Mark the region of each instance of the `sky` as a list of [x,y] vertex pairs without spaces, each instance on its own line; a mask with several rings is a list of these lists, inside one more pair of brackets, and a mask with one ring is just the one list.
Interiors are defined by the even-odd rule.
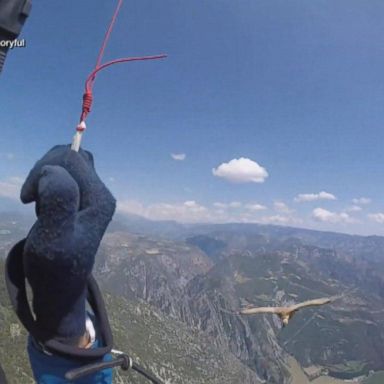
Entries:
[[[81,145],[94,154],[98,173],[118,200],[118,210],[122,213],[135,213],[151,219],[173,219],[183,222],[256,222],[368,235],[384,235],[384,162],[383,139],[384,105],[384,2],[380,0],[299,0],[205,0],[183,1],[125,0],[105,54],[105,61],[120,57],[166,53],[166,60],[116,65],[100,73],[95,81],[93,109],[87,120],[87,128]],[[9,54],[0,81],[0,210],[18,209],[30,213],[33,207],[23,206],[19,200],[20,186],[34,163],[53,146],[71,142],[80,112],[84,81],[94,66],[98,51],[116,2],[101,0],[33,1],[33,9],[20,37],[26,40],[26,48],[14,48]]]

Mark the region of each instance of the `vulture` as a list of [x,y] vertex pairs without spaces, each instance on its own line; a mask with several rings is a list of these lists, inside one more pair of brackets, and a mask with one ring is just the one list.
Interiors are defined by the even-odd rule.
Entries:
[[270,313],[278,315],[282,322],[283,326],[286,326],[293,315],[299,310],[303,308],[314,306],[318,306],[330,303],[336,299],[335,297],[330,297],[328,298],[321,298],[305,301],[294,305],[283,307],[255,307],[251,305],[240,309],[236,314],[241,315],[250,315],[264,313]]

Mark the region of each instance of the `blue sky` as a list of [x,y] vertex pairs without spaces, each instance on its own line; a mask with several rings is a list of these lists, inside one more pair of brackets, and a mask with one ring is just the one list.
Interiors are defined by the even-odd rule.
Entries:
[[[182,1],[125,0],[104,59],[167,52],[168,58],[162,61],[117,65],[100,73],[95,84],[93,109],[87,121],[88,127],[82,145],[94,153],[98,172],[118,199],[120,211],[137,213],[152,219],[174,219],[187,222],[205,221],[220,222],[233,221],[270,223],[362,234],[384,234],[383,131],[384,107],[384,5],[383,1],[338,0],[299,1],[295,0]],[[1,129],[0,152],[0,208],[31,210],[17,201],[20,185],[33,163],[55,144],[70,143],[79,115],[84,81],[92,67],[116,1],[87,0],[57,1],[34,1],[32,12],[21,37],[26,39],[27,47],[15,49],[10,53],[0,80]]]

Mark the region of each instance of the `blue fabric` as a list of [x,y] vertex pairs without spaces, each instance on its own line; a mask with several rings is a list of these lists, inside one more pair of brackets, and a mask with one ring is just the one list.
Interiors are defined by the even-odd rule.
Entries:
[[53,148],[36,163],[30,172],[21,190],[21,199],[24,203],[35,202],[37,219],[26,239],[23,256],[25,274],[32,289],[33,297],[33,305],[37,326],[47,334],[47,338],[55,338],[74,345],[85,332],[85,318],[86,284],[93,267],[95,256],[101,240],[115,210],[115,199],[96,173],[92,153],[82,150],[78,152],[72,151],[68,145],[61,145]]
[[[36,348],[31,336],[28,337],[28,353],[31,366],[37,384],[107,384],[112,384],[112,369],[106,369],[73,381],[69,381],[64,378],[65,373],[71,370],[83,366],[80,362],[53,355],[51,356],[42,352]],[[112,356],[108,354],[101,360],[108,361],[112,360]],[[98,346],[97,340],[92,347],[95,348]]]

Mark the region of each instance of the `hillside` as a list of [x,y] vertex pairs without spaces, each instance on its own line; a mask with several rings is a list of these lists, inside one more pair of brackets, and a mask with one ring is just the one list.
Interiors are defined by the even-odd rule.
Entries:
[[[331,249],[309,244],[308,235],[303,239],[291,237],[292,232],[307,235],[307,231],[287,228],[285,235],[282,227],[235,225],[190,227],[179,241],[169,241],[164,246],[164,238],[130,234],[128,244],[125,231],[116,231],[105,238],[97,268],[100,280],[115,293],[142,298],[166,313],[206,332],[217,346],[228,346],[235,355],[268,382],[281,382],[289,377],[286,366],[288,354],[295,356],[311,377],[313,371],[346,379],[366,374],[371,370],[382,369],[384,361],[380,346],[383,341],[383,323],[380,309],[384,309],[382,293],[383,276],[375,266],[380,260],[381,238],[371,248],[375,263],[366,263],[367,253],[360,255],[359,250],[364,242],[371,243],[371,238],[351,237],[352,241],[358,240],[359,247],[348,250],[343,244],[347,244],[348,235],[310,232],[316,244],[322,238],[342,238],[340,249]],[[343,298],[331,305],[317,310],[310,309],[297,314],[286,329],[281,330],[279,322],[273,317],[237,318],[222,312],[220,308],[232,309],[247,303],[259,305],[281,305],[312,298],[342,294]],[[206,261],[202,264],[209,265],[209,259],[214,265],[208,272],[193,270],[179,258],[177,249],[183,249],[185,253]],[[154,248],[149,244],[157,241],[156,252],[146,252],[137,246],[139,240],[147,249]],[[110,274],[104,272],[109,269],[115,270]],[[195,234],[201,227],[203,234]]]
[[[129,301],[105,293],[105,297],[115,341],[115,347],[128,353],[138,362],[155,373],[166,382],[178,384],[187,382],[193,384],[197,383],[226,384],[234,383],[238,379],[247,384],[259,384],[256,374],[246,367],[227,350],[217,349],[209,343],[203,334],[161,314],[143,301]],[[23,384],[32,382],[30,369],[25,349],[26,333],[19,324],[11,308],[5,293],[5,287],[2,279],[0,285],[0,360],[10,384]],[[146,383],[141,377],[134,373],[124,373],[116,370],[116,376],[120,378],[120,383]],[[3,262],[0,262],[0,269],[3,274]]]
[[[338,383],[340,379],[352,378],[384,369],[382,346],[384,341],[383,302],[383,261],[380,255],[382,238],[351,237],[349,243],[347,235],[310,232],[288,228],[255,225],[181,226],[181,233],[177,223],[170,223],[171,232],[177,229],[178,234],[150,234],[127,229],[124,223],[114,222],[107,233],[97,256],[95,273],[106,296],[117,348],[131,353],[136,359],[171,383],[284,383],[305,384]],[[11,383],[25,383],[30,374],[25,351],[25,335],[9,307],[2,280],[0,286],[0,360]],[[328,306],[297,312],[287,328],[282,328],[278,319],[270,315],[242,317],[227,313],[248,303],[259,305],[284,305],[312,298],[341,294],[342,298]],[[28,226],[10,217],[0,223],[0,244],[4,256],[11,245],[24,235]],[[142,383],[136,375],[123,376],[120,371],[116,380],[122,383]],[[152,222],[144,228],[154,231],[159,223]],[[379,373],[366,379],[368,384],[376,381]],[[330,248],[320,246],[325,237]]]

